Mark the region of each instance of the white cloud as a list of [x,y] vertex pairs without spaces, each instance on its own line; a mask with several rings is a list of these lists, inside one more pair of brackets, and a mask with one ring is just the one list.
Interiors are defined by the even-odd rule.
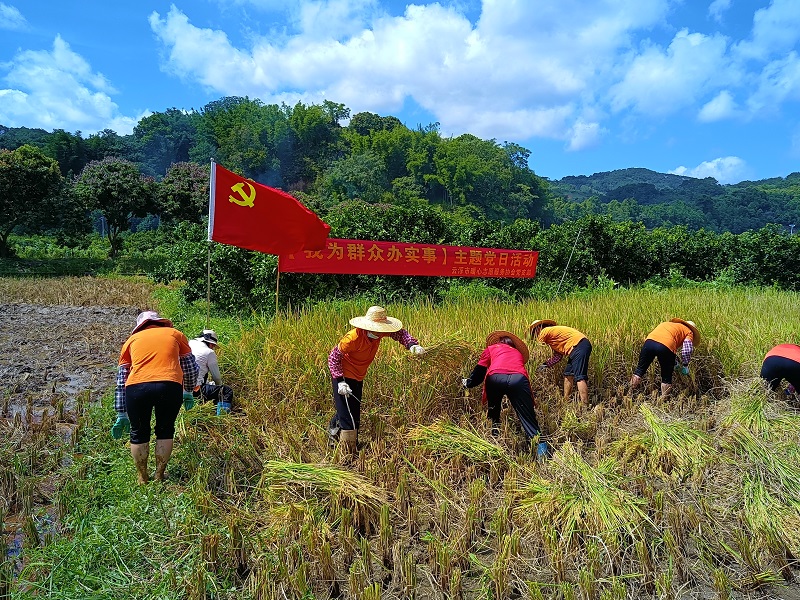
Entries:
[[107,79],[100,73],[95,72],[84,58],[72,51],[70,46],[58,35],[54,41],[52,51],[21,51],[9,62],[1,66],[9,71],[4,79],[12,87],[0,90],[0,122],[8,126],[20,126],[37,127],[48,129],[63,128],[71,131],[80,130],[86,133],[92,133],[110,127],[120,134],[130,133],[141,115],[134,117],[121,116],[118,108],[109,95],[117,92]]
[[0,29],[15,30],[23,30],[29,27],[25,18],[16,7],[0,3]]
[[737,44],[734,49],[737,55],[745,59],[767,60],[771,56],[784,53],[792,49],[800,39],[800,11],[796,0],[771,0],[770,6],[754,12],[753,27],[750,38]]
[[735,183],[746,179],[750,172],[750,170],[745,161],[736,156],[728,156],[714,159],[710,161],[706,161],[693,168],[689,168],[682,166],[668,172],[670,173],[698,178],[712,177],[722,184]]
[[713,0],[708,9],[708,13],[716,22],[721,22],[723,13],[729,9],[731,5],[731,0]]
[[713,122],[731,118],[738,116],[740,112],[732,95],[728,90],[723,90],[717,94],[714,98],[705,104],[698,113],[698,120],[701,122]]
[[677,33],[666,50],[653,46],[645,48],[642,53],[634,58],[621,81],[610,88],[611,106],[617,112],[630,108],[642,113],[652,115],[665,115],[691,105],[707,90],[712,89],[717,85],[727,83],[732,77],[726,53],[727,41],[722,35],[707,36],[684,29]]
[[[617,53],[629,50],[636,31],[659,24],[668,11],[668,0],[600,0],[590,3],[579,0],[565,0],[557,8],[547,3],[529,3],[516,0],[484,0],[480,19],[474,25],[457,10],[440,4],[408,5],[400,17],[379,12],[371,0],[332,0],[325,2],[300,2],[295,32],[281,38],[259,39],[249,47],[237,47],[223,31],[198,28],[174,5],[164,17],[154,12],[150,17],[150,26],[167,51],[164,69],[188,81],[195,81],[217,93],[256,96],[268,102],[329,99],[344,103],[354,111],[390,112],[399,110],[409,97],[433,115],[444,131],[469,132],[485,137],[520,139],[526,133],[565,140],[574,148],[584,145],[601,130],[588,124],[576,124],[574,115],[591,111],[597,102],[592,90],[613,77]],[[344,25],[343,20],[358,24],[357,31]]]
[[601,137],[606,131],[596,122],[587,122],[580,119],[572,126],[571,134],[567,148],[570,151],[576,151],[590,148],[596,146],[599,142]]
[[796,52],[792,51],[784,58],[768,63],[757,77],[757,87],[747,102],[748,108],[752,114],[757,116],[776,112],[781,105],[788,101],[800,101],[800,58]]

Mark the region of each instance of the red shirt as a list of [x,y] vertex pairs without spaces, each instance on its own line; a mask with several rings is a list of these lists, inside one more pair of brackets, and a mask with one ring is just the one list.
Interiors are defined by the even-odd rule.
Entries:
[[792,344],[782,344],[776,346],[769,351],[765,357],[765,359],[772,356],[782,357],[800,363],[800,346]]

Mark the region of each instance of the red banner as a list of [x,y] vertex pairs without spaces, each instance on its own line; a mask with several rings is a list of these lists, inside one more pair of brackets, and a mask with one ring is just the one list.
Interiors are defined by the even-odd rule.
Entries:
[[330,227],[314,213],[289,194],[242,177],[212,162],[209,216],[209,240],[271,254],[286,254],[303,250],[324,248]]
[[537,251],[512,250],[471,247],[328,238],[326,250],[311,250],[279,256],[279,269],[284,272],[379,275],[413,275],[451,277],[513,278],[531,278],[535,276],[538,255]]

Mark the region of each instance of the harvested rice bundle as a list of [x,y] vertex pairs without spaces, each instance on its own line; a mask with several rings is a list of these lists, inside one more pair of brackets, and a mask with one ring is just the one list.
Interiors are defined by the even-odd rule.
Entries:
[[638,456],[642,458],[643,466],[647,471],[661,473],[679,478],[698,474],[706,465],[718,461],[719,455],[709,434],[696,428],[689,422],[681,420],[668,420],[664,417],[658,418],[649,404],[643,403],[640,408],[646,426],[649,431],[627,436],[613,443],[611,448],[616,456],[621,457],[623,464],[635,463]]
[[595,468],[587,463],[571,443],[565,442],[554,456],[548,472],[552,474],[552,479],[547,479],[535,473],[529,482],[519,489],[520,497],[517,512],[521,518],[529,521],[536,528],[554,527],[560,532],[562,544],[567,548],[590,536],[598,536],[606,543],[617,549],[625,535],[641,540],[646,525],[650,522],[645,511],[645,501],[624,488],[625,478],[620,474],[618,462],[610,458],[602,459]]
[[409,440],[436,454],[449,459],[460,456],[468,459],[474,463],[487,464],[498,462],[509,464],[513,461],[504,449],[485,439],[473,431],[461,428],[449,422],[440,421],[428,426],[419,426],[410,431],[406,436]]
[[312,500],[322,495],[340,497],[355,506],[360,506],[375,512],[379,512],[381,505],[386,502],[386,494],[384,490],[374,485],[361,475],[348,470],[326,465],[302,463],[278,460],[271,460],[265,464],[259,487],[269,494],[281,494],[296,500]]
[[425,354],[412,355],[415,359],[434,366],[443,371],[460,372],[463,366],[476,351],[475,347],[470,343],[462,339],[459,332],[455,332],[442,339],[425,347]]

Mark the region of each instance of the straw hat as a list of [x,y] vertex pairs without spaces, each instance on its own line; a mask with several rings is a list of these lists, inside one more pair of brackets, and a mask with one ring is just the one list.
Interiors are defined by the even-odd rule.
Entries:
[[683,324],[687,327],[692,331],[695,345],[699,341],[700,335],[694,322],[681,319],[682,318],[672,318],[670,322]]
[[372,332],[385,333],[390,333],[398,331],[403,328],[402,322],[395,318],[387,316],[386,311],[383,307],[377,306],[371,306],[368,310],[365,316],[354,317],[348,322],[354,327]]
[[148,325],[153,323],[157,323],[164,326],[172,327],[173,323],[169,319],[163,318],[155,311],[142,311],[137,317],[136,327],[132,330],[132,334],[135,333]]
[[533,331],[536,327],[540,325],[547,326],[553,326],[557,324],[556,321],[548,319],[540,319],[532,322],[528,327],[528,333],[532,338]]
[[505,337],[509,337],[512,341],[515,347],[522,355],[524,364],[528,362],[530,356],[528,347],[524,341],[514,334],[507,331],[500,330],[492,332],[487,338],[486,343],[487,347],[499,342],[500,338]]

